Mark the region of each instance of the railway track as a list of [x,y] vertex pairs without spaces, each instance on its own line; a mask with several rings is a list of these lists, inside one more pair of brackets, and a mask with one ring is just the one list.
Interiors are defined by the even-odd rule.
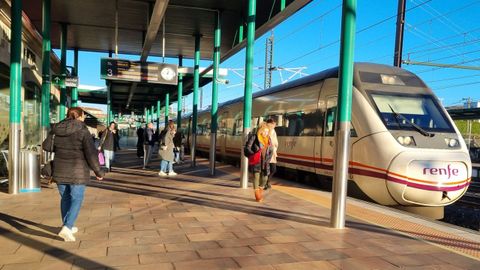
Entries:
[[480,208],[480,193],[476,192],[470,192],[470,187],[469,190],[461,199],[456,202],[457,205],[462,205],[471,207]]

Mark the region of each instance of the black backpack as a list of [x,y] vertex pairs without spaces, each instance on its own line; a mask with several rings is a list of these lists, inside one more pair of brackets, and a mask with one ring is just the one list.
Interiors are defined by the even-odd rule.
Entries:
[[244,155],[247,157],[249,157],[251,156],[260,150],[258,144],[257,142],[256,144],[257,138],[257,137],[255,133],[250,132],[247,137],[246,143],[245,143],[243,151],[244,151]]

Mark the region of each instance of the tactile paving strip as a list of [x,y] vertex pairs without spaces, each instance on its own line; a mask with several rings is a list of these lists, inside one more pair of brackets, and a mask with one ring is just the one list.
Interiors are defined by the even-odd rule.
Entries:
[[[347,202],[347,215],[382,227],[391,229],[430,243],[478,260],[480,260],[480,243],[472,241],[466,238],[461,237],[424,225],[405,220],[369,209],[360,207]],[[331,199],[299,188],[289,186],[275,185],[275,190],[277,190],[302,199],[315,203],[327,208],[331,208]]]

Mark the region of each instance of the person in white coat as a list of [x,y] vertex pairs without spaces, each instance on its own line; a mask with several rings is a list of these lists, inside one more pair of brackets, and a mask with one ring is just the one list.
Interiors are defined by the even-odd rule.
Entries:
[[271,188],[271,186],[269,182],[270,179],[276,171],[277,160],[277,156],[278,142],[276,131],[275,132],[276,122],[271,118],[266,121],[268,128],[269,126],[270,133],[270,137],[273,150],[272,158],[271,159],[269,165],[270,163],[270,173],[268,177],[267,181],[265,185],[264,190]]

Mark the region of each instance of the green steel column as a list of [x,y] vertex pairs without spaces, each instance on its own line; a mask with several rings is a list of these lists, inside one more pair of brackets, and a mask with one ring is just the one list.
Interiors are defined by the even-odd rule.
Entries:
[[193,97],[193,108],[192,131],[192,145],[191,152],[192,166],[196,166],[196,159],[195,155],[196,147],[197,134],[198,100],[198,95],[199,83],[200,75],[199,77],[200,54],[200,34],[195,34],[195,42],[194,65],[194,74]]
[[159,100],[157,100],[157,130],[159,130],[160,117],[161,105],[161,101]]
[[354,47],[355,29],[356,7],[356,0],[343,0],[340,54],[338,94],[338,101],[335,136],[335,155],[332,197],[331,220],[331,227],[341,229],[345,228],[345,218],[346,200],[350,147],[349,141],[350,137],[351,105],[352,107],[352,88],[354,65]]
[[147,125],[148,121],[147,118],[148,116],[147,108],[145,108],[144,106],[144,120]]
[[165,95],[165,126],[169,125],[168,124],[169,118],[169,104],[170,106],[169,99],[169,95],[168,91]]
[[[78,105],[78,89],[77,87],[73,87],[72,90],[72,102],[71,106],[73,107],[77,107]],[[74,61],[73,76],[78,76],[78,48],[75,48],[74,51]]]
[[154,118],[155,114],[155,108],[153,104],[151,107],[151,115],[150,119],[153,124],[155,118],[155,116]]
[[[107,125],[112,121],[112,116],[111,118],[112,113],[111,102],[111,82],[107,80],[106,79],[107,89]],[[113,54],[113,52],[111,51],[109,51],[109,58],[111,58]]]
[[283,11],[285,9],[286,5],[286,0],[281,0],[280,7],[281,11]]
[[211,133],[210,140],[211,138],[210,147],[210,156],[209,154],[210,162],[210,173],[212,176],[215,175],[216,144],[217,131],[218,127],[218,71],[220,63],[220,57],[221,35],[221,16],[220,12],[217,12],[215,19],[214,45],[213,60],[213,68],[212,91],[211,116]]
[[[42,141],[46,139],[48,131],[50,127],[50,99],[51,89],[50,66],[51,43],[50,34],[51,18],[50,14],[51,8],[51,0],[43,0],[42,3],[42,102],[41,122],[42,132]],[[42,156],[42,162],[45,162],[47,160],[46,151]]]
[[9,133],[9,171],[9,194],[16,194],[19,192],[20,176],[20,147],[21,125],[21,108],[22,74],[21,50],[22,44],[22,11],[21,0],[13,0],[11,8],[11,28],[10,59],[10,103],[9,122],[10,126]]
[[238,43],[241,43],[242,42],[244,38],[243,33],[244,35],[244,28],[243,21],[242,21],[239,27],[239,38]]
[[[177,129],[180,129],[181,127],[182,107],[183,87],[183,74],[178,74],[178,81],[177,100]],[[180,54],[179,59],[179,67],[182,67],[183,63],[182,62],[183,58]]]
[[[67,47],[67,25],[65,24],[61,24],[61,72],[62,76],[66,76],[67,72],[66,63],[67,59],[67,55],[66,51]],[[65,118],[66,110],[66,88],[64,83],[63,83],[60,88],[60,102],[59,121],[61,121]]]
[[108,126],[112,120],[111,100],[111,82],[109,81],[107,81],[107,120],[106,118],[107,126]]
[[[252,99],[253,68],[254,58],[255,25],[256,11],[256,0],[249,0],[248,13],[247,24],[247,43],[246,52],[245,75],[244,101],[243,112],[243,144],[244,144],[249,132],[251,131],[251,121]],[[245,189],[248,187],[248,158],[244,156],[243,152],[242,150],[241,159],[241,187]]]

